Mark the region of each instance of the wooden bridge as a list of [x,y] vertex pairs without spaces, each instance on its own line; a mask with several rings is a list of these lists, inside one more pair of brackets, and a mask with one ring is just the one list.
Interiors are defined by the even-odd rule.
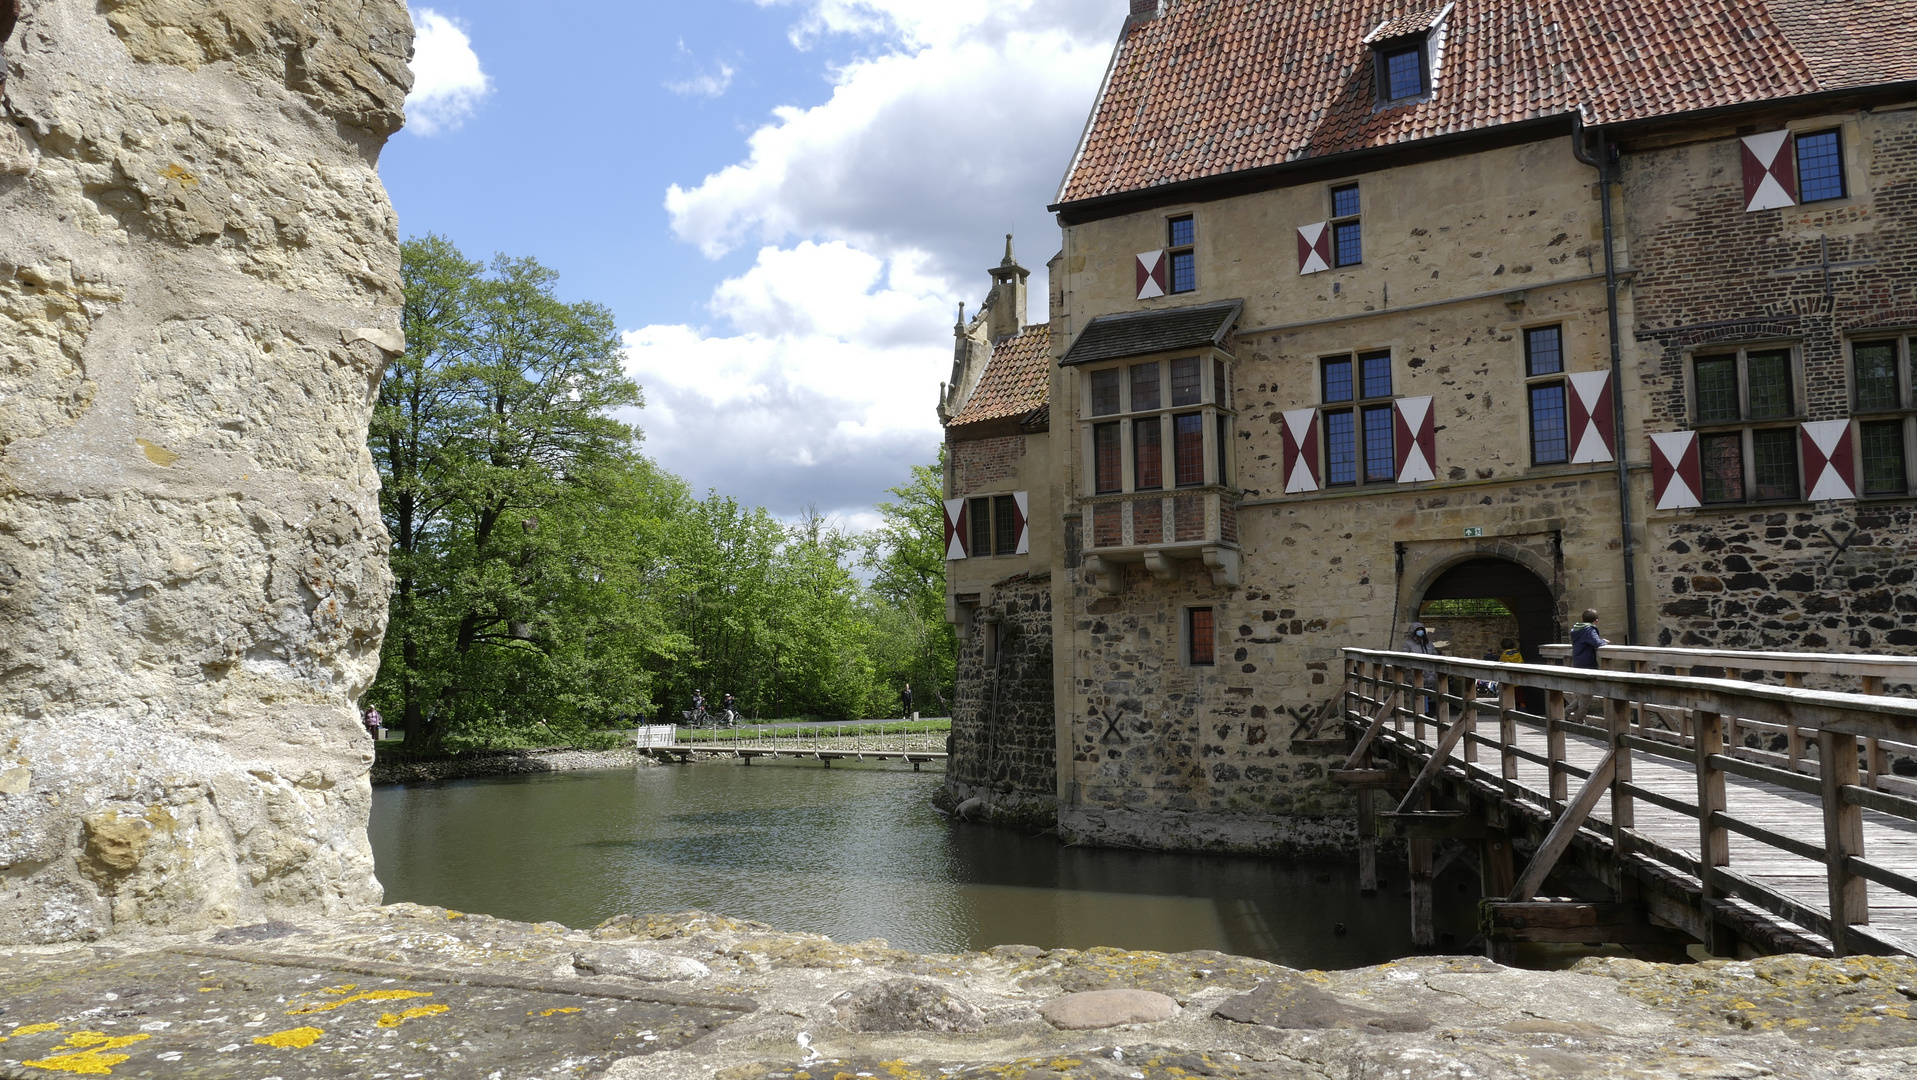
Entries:
[[[898,761],[911,764],[916,773],[926,764],[946,761],[946,752],[909,749],[910,733],[884,734],[882,722],[878,734],[867,735],[865,724],[835,725],[831,736],[825,736],[826,727],[814,728],[812,736],[768,736],[749,727],[732,728],[719,738],[685,740],[673,726],[663,725],[637,730],[635,744],[640,752],[661,760],[690,762],[694,754],[736,756],[749,766],[757,758],[790,758],[818,760],[828,769],[836,761]],[[844,730],[849,727],[853,733],[848,737]],[[896,736],[896,745],[889,745]]]
[[[1619,944],[1647,957],[1674,958],[1696,943],[1718,956],[1780,953],[1917,955],[1917,780],[1896,775],[1892,764],[1917,752],[1917,701],[1905,696],[1917,680],[1917,658],[1606,647],[1603,670],[1466,660],[1399,652],[1344,649],[1343,719],[1356,746],[1335,779],[1355,787],[1359,806],[1362,886],[1375,890],[1377,838],[1404,838],[1410,865],[1414,940],[1431,945],[1434,845],[1451,839],[1476,845],[1483,883],[1481,930],[1494,958],[1523,941]],[[1479,694],[1479,681],[1498,684],[1495,694]]]

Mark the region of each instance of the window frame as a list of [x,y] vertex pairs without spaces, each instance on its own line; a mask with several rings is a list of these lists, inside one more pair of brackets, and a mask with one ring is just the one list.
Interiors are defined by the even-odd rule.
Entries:
[[[968,533],[965,538],[967,558],[990,558],[1017,555],[1018,538],[1016,496],[1010,490],[969,494],[965,497]],[[988,543],[982,545],[978,542],[982,534]],[[1001,551],[999,542],[1000,538],[1006,540]]]
[[[1188,212],[1166,217],[1166,295],[1190,293],[1198,291],[1196,276],[1196,218],[1194,213]],[[1180,243],[1175,241],[1176,229],[1179,223],[1189,223],[1191,227],[1190,242]],[[1181,258],[1188,268],[1190,279],[1185,288],[1179,288],[1179,269]]]
[[[1554,322],[1522,328],[1527,427],[1531,467],[1569,464],[1570,459],[1567,364],[1564,345],[1565,339],[1563,322]],[[1559,455],[1548,459],[1540,455],[1538,392],[1555,390],[1557,395]],[[1539,371],[1539,354],[1533,337],[1545,331],[1554,331],[1556,335],[1556,368],[1546,371]]]
[[[1849,197],[1850,189],[1842,125],[1808,130],[1791,132],[1792,163],[1797,179],[1798,203],[1803,204],[1836,201]],[[1836,176],[1838,189],[1837,194],[1812,197],[1805,196],[1803,178],[1803,158],[1801,148],[1801,140],[1826,135],[1831,136],[1835,143],[1837,170]]]
[[[1764,505],[1804,501],[1807,492],[1799,426],[1806,420],[1804,376],[1800,343],[1793,341],[1767,340],[1700,346],[1691,350],[1686,358],[1686,410],[1697,439],[1702,480],[1698,498],[1706,506]],[[1789,398],[1785,412],[1761,416],[1752,415],[1751,358],[1768,356],[1782,352],[1786,367],[1784,388]],[[1735,380],[1736,417],[1708,417],[1703,416],[1698,364],[1731,361]],[[1770,441],[1773,432],[1789,432],[1789,491],[1779,494],[1759,495],[1758,479],[1760,442]],[[1713,480],[1706,448],[1711,445],[1736,446],[1737,494],[1710,499]]]
[[[1218,651],[1217,632],[1218,623],[1216,606],[1208,605],[1184,607],[1181,622],[1181,658],[1184,662],[1184,666],[1196,668],[1216,668]],[[1202,614],[1207,625],[1203,636],[1208,650],[1202,658],[1199,653],[1200,634],[1198,617]]]
[[[1083,442],[1084,479],[1079,483],[1083,498],[1099,498],[1145,492],[1164,492],[1230,485],[1232,451],[1228,444],[1236,413],[1230,405],[1230,379],[1235,359],[1216,349],[1195,353],[1158,354],[1151,358],[1128,357],[1081,369],[1080,423]],[[1202,463],[1203,480],[1178,482],[1178,417],[1201,416],[1199,459]],[[1157,420],[1160,453],[1157,485],[1139,486],[1140,426]],[[1117,427],[1120,480],[1116,487],[1100,487],[1098,432],[1109,424]],[[1122,397],[1118,412],[1091,413],[1090,389],[1095,378],[1116,370]],[[1172,372],[1181,360],[1190,364],[1197,378],[1196,398],[1173,405]],[[1136,374],[1146,368],[1154,369],[1155,400],[1138,409],[1137,391],[1146,385]],[[1213,417],[1224,418],[1222,427]]]
[[[1857,464],[1856,493],[1859,499],[1909,498],[1917,487],[1917,421],[1917,371],[1911,366],[1917,359],[1917,328],[1905,330],[1874,331],[1845,338],[1845,371],[1855,439],[1854,449]],[[1861,346],[1890,345],[1895,404],[1885,406],[1865,406],[1860,403],[1856,350]],[[1896,433],[1898,448],[1897,460],[1903,483],[1896,489],[1869,490],[1870,476],[1866,429],[1876,430],[1890,429]]]
[[[1318,409],[1322,435],[1320,439],[1321,473],[1325,487],[1359,487],[1397,483],[1395,416],[1399,394],[1392,349],[1371,349],[1346,353],[1319,356],[1321,402]],[[1352,480],[1333,479],[1333,441],[1329,416],[1349,414],[1351,426]],[[1391,442],[1389,469],[1375,475],[1367,450],[1367,414],[1387,410],[1386,433]],[[1328,367],[1341,363],[1351,366],[1350,397],[1328,400]],[[1386,375],[1390,385],[1385,394],[1368,394],[1363,362],[1383,358],[1387,363]]]
[[[1430,60],[1431,52],[1429,34],[1425,33],[1379,42],[1372,46],[1376,108],[1383,109],[1418,103],[1429,98],[1432,91],[1432,81]],[[1412,94],[1393,97],[1390,86],[1390,59],[1415,52],[1419,81],[1418,90]]]
[[[1362,186],[1357,180],[1329,185],[1327,189],[1330,213],[1327,218],[1327,228],[1330,232],[1331,265],[1334,269],[1363,265],[1362,216]],[[1354,229],[1358,257],[1345,261],[1342,244],[1338,241],[1343,228]],[[1337,196],[1344,191],[1357,192],[1358,208],[1353,214],[1337,214]]]

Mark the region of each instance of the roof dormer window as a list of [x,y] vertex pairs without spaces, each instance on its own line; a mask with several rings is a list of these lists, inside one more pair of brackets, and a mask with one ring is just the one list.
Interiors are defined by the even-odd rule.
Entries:
[[1423,96],[1425,89],[1425,65],[1423,44],[1421,42],[1380,54],[1379,66],[1385,101],[1392,102]]
[[1364,43],[1372,49],[1378,108],[1387,108],[1427,100],[1435,88],[1437,69],[1445,34],[1445,20],[1453,6],[1449,5],[1412,13],[1382,22],[1365,36]]

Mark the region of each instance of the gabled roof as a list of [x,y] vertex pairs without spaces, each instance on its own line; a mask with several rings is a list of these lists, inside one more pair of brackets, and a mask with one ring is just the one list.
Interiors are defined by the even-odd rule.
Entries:
[[1018,334],[1006,336],[995,343],[991,357],[973,392],[962,408],[945,424],[948,429],[989,420],[1008,418],[1023,420],[1047,406],[1051,363],[1049,323],[1024,326]]
[[1171,0],[1163,16],[1132,20],[1114,54],[1107,80],[1057,198],[1061,204],[1290,162],[1562,115],[1584,105],[1586,124],[1610,124],[1917,78],[1917,19],[1908,0],[1458,0],[1441,24],[1444,41],[1429,99],[1390,108],[1375,108],[1374,74],[1364,39],[1375,31],[1432,22],[1446,5],[1439,0]]
[[1234,299],[1183,308],[1129,312],[1095,317],[1086,325],[1061,361],[1062,366],[1176,350],[1222,345],[1243,308],[1243,300]]

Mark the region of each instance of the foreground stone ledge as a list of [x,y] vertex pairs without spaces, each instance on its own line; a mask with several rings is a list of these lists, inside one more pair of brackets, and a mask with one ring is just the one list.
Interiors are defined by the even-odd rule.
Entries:
[[[1568,973],[1505,969],[1475,957],[1424,957],[1344,972],[1301,971],[1210,951],[1179,954],[1002,946],[983,953],[913,954],[876,940],[851,944],[700,912],[615,918],[588,932],[403,904],[327,921],[266,923],[208,933],[0,951],[0,1076],[258,1077],[579,1077],[750,1080],[1089,1078],[1684,1077],[1903,1078],[1917,1070],[1917,959],[1781,957],[1672,967],[1617,959],[1587,960]],[[1054,1028],[1040,1011],[1064,995],[1109,989],[1160,993],[1178,1003],[1169,1020],[1084,1030]]]

